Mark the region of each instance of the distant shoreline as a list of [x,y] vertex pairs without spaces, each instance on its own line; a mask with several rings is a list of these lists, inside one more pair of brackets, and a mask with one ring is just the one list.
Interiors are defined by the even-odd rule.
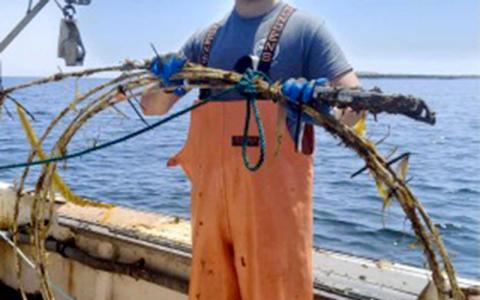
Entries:
[[457,75],[451,75],[447,74],[443,75],[435,74],[391,74],[385,73],[363,72],[357,72],[357,74],[360,78],[369,79],[480,79],[480,75],[471,74]]

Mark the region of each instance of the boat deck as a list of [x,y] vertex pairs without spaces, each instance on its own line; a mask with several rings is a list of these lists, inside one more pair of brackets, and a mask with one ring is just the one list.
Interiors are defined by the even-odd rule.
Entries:
[[[134,299],[139,292],[144,299],[170,299],[186,299],[191,259],[190,228],[189,221],[156,213],[135,210],[123,207],[104,208],[81,207],[70,204],[61,204],[57,207],[55,223],[45,246],[49,252],[49,273],[55,282],[76,299]],[[370,259],[322,249],[312,249],[315,299],[418,299],[429,284],[430,272],[423,269],[387,261]],[[11,287],[17,287],[14,269],[13,251],[7,244],[0,241],[0,253],[5,253],[0,258],[0,281]],[[38,286],[35,282],[35,273],[31,270],[25,270],[26,275],[24,281],[29,293],[38,292]],[[4,189],[0,193],[0,208],[5,199],[14,197],[14,190]],[[32,247],[28,245],[29,237],[25,235],[21,239],[26,243],[21,247],[26,253],[31,255]],[[460,280],[462,287],[480,286],[479,282]]]
[[[346,299],[416,299],[429,283],[430,272],[424,269],[382,260],[376,260],[320,249],[313,249],[313,269],[315,281],[314,288],[319,298],[323,295],[334,298]],[[190,225],[189,221],[150,212],[143,212],[121,207],[110,209],[97,209],[77,207],[70,205],[66,205],[59,209],[59,221],[61,225],[73,228],[83,227],[96,232],[102,232],[115,238],[124,238],[133,243],[147,244],[151,247],[163,247],[182,252],[186,256],[190,257]],[[464,281],[463,285],[473,285],[473,282]]]

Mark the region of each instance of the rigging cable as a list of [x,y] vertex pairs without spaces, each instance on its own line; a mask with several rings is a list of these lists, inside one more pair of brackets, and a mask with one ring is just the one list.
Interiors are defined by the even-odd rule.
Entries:
[[[19,256],[31,269],[36,270],[37,268],[36,266],[21,249],[17,247],[11,239],[10,237],[10,233],[6,231],[0,230],[0,237],[10,246],[11,246],[14,250]],[[64,290],[54,283],[48,278],[49,283],[51,284],[54,289],[66,299],[69,300],[75,300],[74,298],[67,294]]]

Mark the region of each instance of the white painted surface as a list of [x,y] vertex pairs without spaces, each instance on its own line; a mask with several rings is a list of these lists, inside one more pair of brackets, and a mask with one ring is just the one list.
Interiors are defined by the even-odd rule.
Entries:
[[[152,213],[140,212],[119,207],[113,210],[105,211],[94,209],[73,207],[66,205],[59,210],[58,225],[54,226],[52,234],[58,241],[74,237],[77,246],[91,255],[105,259],[114,259],[124,262],[134,262],[143,258],[150,269],[171,274],[178,278],[188,279],[190,258],[189,249],[190,226],[184,221],[176,221],[172,222],[172,218]],[[356,299],[360,297],[374,299],[416,299],[429,283],[429,271],[422,269],[384,261],[378,261],[330,251],[318,250],[313,252],[313,270],[316,288],[324,291],[337,293],[341,299]],[[53,281],[77,300],[169,299],[174,300],[187,299],[186,295],[167,289],[161,286],[127,276],[99,271],[52,253],[49,257],[49,273]],[[5,242],[0,241],[0,280],[12,287],[17,287],[13,251]],[[0,214],[3,207],[11,208],[13,190],[7,185],[0,183]],[[34,292],[39,289],[34,272],[25,265],[23,282],[28,292]],[[479,282],[460,280],[461,285],[466,286],[480,285]],[[31,246],[22,246],[27,254],[31,254]],[[10,221],[8,210],[5,219]]]

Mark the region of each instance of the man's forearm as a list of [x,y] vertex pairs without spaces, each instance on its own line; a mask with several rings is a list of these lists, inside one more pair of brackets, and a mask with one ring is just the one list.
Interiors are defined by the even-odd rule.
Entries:
[[[334,109],[333,113],[334,113],[335,118],[344,124],[351,127],[355,125],[361,117],[361,113],[357,113],[353,111],[349,108],[345,109]],[[361,86],[360,81],[356,75],[353,71],[342,75],[335,79],[331,83],[332,85],[338,87],[353,88],[357,88]]]
[[168,112],[171,108],[180,98],[172,93],[167,93],[163,90],[155,86],[146,89],[143,95],[142,94],[141,105],[142,110],[145,115],[162,115]]

